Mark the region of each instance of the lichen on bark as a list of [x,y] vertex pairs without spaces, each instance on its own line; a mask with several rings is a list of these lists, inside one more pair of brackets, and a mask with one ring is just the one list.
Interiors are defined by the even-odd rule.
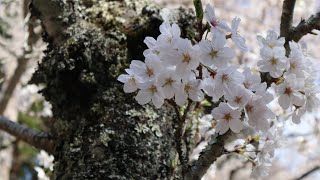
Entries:
[[[98,1],[92,0],[68,1],[68,7],[63,1],[52,0],[58,8],[59,19],[50,19],[50,23],[59,22],[63,36],[59,36],[59,41],[55,41],[55,36],[47,32],[45,40],[49,43],[43,59],[33,77],[30,83],[44,84],[45,88],[40,91],[52,105],[55,121],[51,131],[58,141],[54,154],[55,158],[54,174],[53,179],[159,179],[182,178],[173,165],[176,158],[175,145],[172,120],[175,116],[172,109],[168,106],[158,109],[148,105],[142,106],[136,103],[134,99],[134,94],[125,94],[120,83],[115,79],[128,65],[131,58],[141,58],[143,50],[147,47],[142,43],[145,36],[155,36],[159,34],[158,28],[162,21],[159,15],[159,9],[153,6],[137,7],[140,1]],[[191,12],[180,9],[181,15],[180,24],[184,30],[192,27]],[[132,9],[135,5],[135,18],[129,21],[111,17],[122,15]],[[37,9],[37,1],[33,1],[33,8],[39,18],[44,19],[46,8]],[[72,19],[70,20],[70,11],[59,8],[73,9]],[[183,35],[188,35],[185,30]]]

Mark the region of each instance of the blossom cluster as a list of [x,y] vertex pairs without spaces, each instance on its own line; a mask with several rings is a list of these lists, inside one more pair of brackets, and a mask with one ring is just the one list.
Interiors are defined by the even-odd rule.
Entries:
[[284,46],[285,38],[279,38],[277,33],[272,30],[268,31],[267,37],[258,36],[257,38],[261,45],[260,53],[261,59],[257,64],[260,72],[267,73],[273,78],[279,80],[269,87],[259,75],[247,67],[242,68],[231,63],[236,54],[235,49],[227,46],[227,40],[231,40],[237,49],[244,52],[249,50],[244,39],[238,32],[240,18],[236,17],[231,21],[231,26],[216,17],[212,6],[206,5],[204,16],[210,27],[199,42],[181,37],[181,31],[178,25],[165,22],[160,26],[160,34],[156,39],[152,37],[146,37],[144,41],[148,48],[144,52],[145,61],[137,60],[132,60],[129,68],[125,70],[127,74],[119,75],[118,80],[124,84],[124,92],[131,93],[138,91],[135,98],[139,104],[143,105],[151,102],[155,107],[160,108],[167,99],[179,106],[184,106],[188,99],[195,102],[210,101],[218,105],[214,107],[210,116],[205,115],[206,119],[202,121],[204,125],[202,129],[213,134],[210,129],[214,128],[214,133],[221,135],[226,133],[229,129],[235,133],[239,133],[245,128],[249,127],[261,136],[258,141],[259,145],[255,147],[248,141],[241,140],[236,149],[248,150],[249,154],[242,153],[254,162],[253,176],[266,174],[267,167],[271,166],[271,160],[274,155],[274,149],[278,147],[280,143],[275,139],[280,130],[271,125],[271,121],[275,118],[275,114],[269,109],[268,105],[275,97],[268,91],[274,89],[279,96],[278,101],[282,109],[293,109],[292,118],[293,122],[298,123],[305,112],[314,110],[320,103],[317,96],[318,90],[314,84],[314,71],[311,67],[309,58],[299,44],[290,41],[291,54],[287,57]]
[[151,102],[158,108],[162,106],[165,99],[173,99],[177,105],[182,106],[186,103],[187,99],[198,102],[204,101],[204,93],[212,98],[213,102],[223,101],[212,112],[213,116],[218,122],[216,130],[218,134],[223,134],[230,128],[234,133],[239,133],[243,126],[241,119],[241,112],[245,110],[249,124],[259,130],[266,131],[269,127],[269,119],[275,116],[266,105],[272,100],[272,95],[266,91],[267,87],[266,83],[261,83],[261,79],[259,75],[253,74],[249,68],[244,68],[241,72],[229,62],[236,56],[234,50],[226,45],[226,36],[231,33],[231,39],[240,50],[247,51],[247,47],[244,38],[237,33],[237,31],[240,19],[236,17],[232,20],[231,28],[224,22],[215,17],[214,9],[209,4],[205,11],[205,16],[207,21],[211,27],[211,38],[204,38],[198,43],[193,44],[191,40],[180,37],[181,33],[180,29],[176,23],[171,25],[165,21],[160,27],[161,34],[155,39],[151,37],[146,37],[145,42],[149,49],[144,51],[145,61],[135,60],[131,61],[130,68],[125,70],[128,74],[119,75],[118,80],[124,83],[124,91],[128,93],[139,90],[135,98],[139,104],[145,104]]
[[284,78],[276,85],[274,85],[275,91],[279,96],[278,101],[280,106],[285,110],[289,109],[293,111],[292,116],[292,120],[295,124],[300,123],[301,117],[307,112],[311,112],[320,105],[319,97],[316,95],[320,93],[319,87],[315,83],[316,79],[315,78],[317,73],[312,64],[310,59],[298,43],[294,42],[289,42],[290,49],[291,51],[289,57],[286,57],[286,51],[284,47],[285,40],[283,37],[279,38],[277,33],[269,30],[266,39],[258,35],[258,39],[261,45],[260,54],[263,59],[257,63],[261,72],[267,72],[274,78]]

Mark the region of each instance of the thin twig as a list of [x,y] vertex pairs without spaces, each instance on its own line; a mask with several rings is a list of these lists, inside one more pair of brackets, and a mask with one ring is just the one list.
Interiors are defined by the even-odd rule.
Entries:
[[320,166],[317,166],[315,167],[301,175],[301,176],[293,180],[301,180],[311,174],[320,169]]
[[183,148],[182,141],[184,125],[185,119],[184,121],[182,116],[181,118],[180,112],[178,106],[173,100],[169,100],[168,102],[172,105],[174,109],[177,116],[177,120],[175,120],[175,139],[176,151],[177,151],[179,156],[179,160],[181,164],[182,168],[182,170],[183,176],[186,172],[187,168],[187,160],[186,156],[183,152]]
[[3,114],[7,107],[8,103],[12,96],[16,87],[25,71],[26,71],[28,62],[30,58],[28,57],[27,59],[27,57],[32,51],[32,46],[35,42],[34,40],[36,35],[34,32],[34,23],[36,19],[29,16],[28,15],[29,19],[25,21],[27,25],[27,37],[25,45],[23,50],[23,54],[19,57],[17,58],[17,62],[18,64],[15,70],[6,87],[6,88],[3,93],[3,96],[0,102],[0,115],[4,115]]
[[3,94],[3,96],[0,102],[0,115],[3,115],[4,111],[5,111],[9,101],[16,87],[16,86],[20,81],[20,79],[25,71],[27,66],[28,59],[23,57],[22,57],[18,59],[18,66],[17,66],[13,75],[9,81],[7,86]]
[[39,149],[42,149],[50,153],[52,153],[54,149],[55,145],[55,142],[51,135],[45,132],[38,132],[23,125],[14,122],[2,116],[0,116],[0,129],[12,135],[18,139],[23,141]]

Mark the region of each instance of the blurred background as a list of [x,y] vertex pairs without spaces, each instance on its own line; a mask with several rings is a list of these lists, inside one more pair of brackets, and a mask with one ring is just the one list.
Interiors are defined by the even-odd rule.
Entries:
[[[52,121],[51,105],[37,92],[42,88],[37,86],[28,84],[30,78],[42,56],[46,46],[41,39],[41,31],[40,22],[30,17],[28,10],[28,4],[30,0],[0,0],[0,114],[33,128],[45,131]],[[295,125],[289,120],[282,118],[286,113],[274,104],[273,109],[279,117],[278,121],[285,121],[285,127],[283,137],[286,141],[284,147],[276,151],[276,155],[269,175],[261,179],[291,180],[296,179],[315,180],[320,178],[320,109],[315,113],[304,116],[300,125]],[[259,58],[259,46],[256,38],[257,34],[265,36],[268,29],[273,29],[279,33],[282,0],[202,0],[203,5],[209,3],[214,5],[217,17],[230,23],[233,17],[237,16],[241,18],[239,33],[246,38],[250,51],[244,54],[239,52],[234,60],[236,64],[245,64],[254,68]],[[13,138],[0,130],[0,180],[15,179],[27,180],[36,179],[47,179],[52,169],[53,157]],[[245,180],[250,179],[251,163],[245,163],[236,156],[228,155],[221,158],[210,168],[210,172],[202,179],[231,180]],[[295,25],[303,18],[307,18],[312,14],[320,11],[320,0],[297,0],[294,18]],[[320,35],[306,35],[300,42],[320,71]],[[192,0],[153,0],[153,3],[163,8],[162,13],[164,17],[175,9],[181,6],[189,8],[193,8]]]

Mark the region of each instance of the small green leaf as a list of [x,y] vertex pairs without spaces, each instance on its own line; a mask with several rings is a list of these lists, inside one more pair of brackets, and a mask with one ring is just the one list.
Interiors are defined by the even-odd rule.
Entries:
[[198,22],[202,22],[203,16],[203,11],[202,4],[201,0],[193,0],[194,6],[196,11],[196,15]]
[[201,105],[204,106],[209,107],[213,105],[207,100],[205,100],[201,102]]

